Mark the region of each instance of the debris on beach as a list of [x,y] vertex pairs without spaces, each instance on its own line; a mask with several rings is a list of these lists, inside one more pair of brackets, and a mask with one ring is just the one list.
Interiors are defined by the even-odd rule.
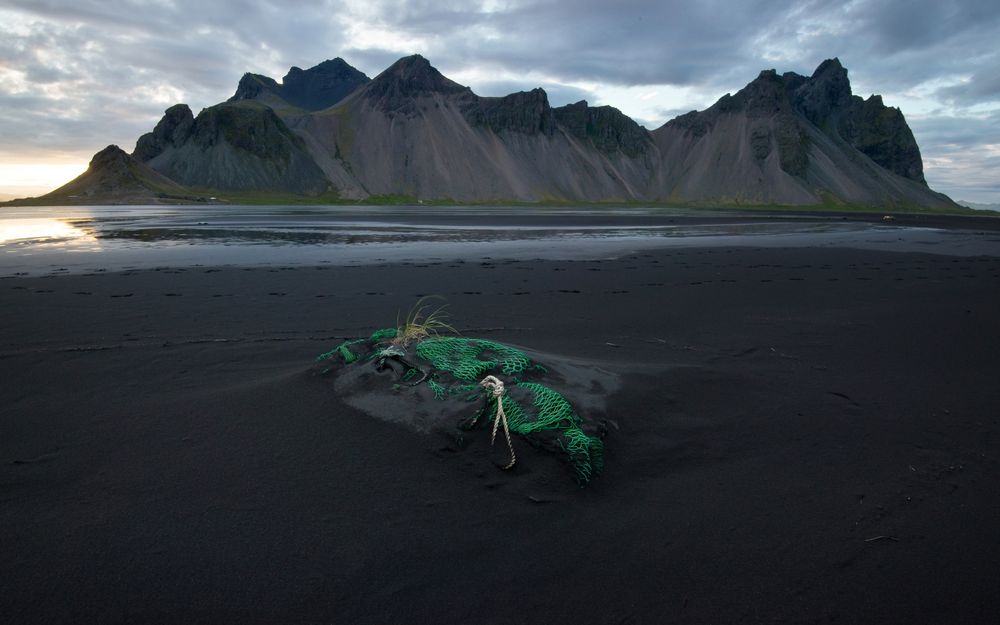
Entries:
[[[438,335],[434,328],[423,332],[407,323],[395,328],[378,329],[368,337],[347,340],[317,357],[317,361],[331,364],[324,372],[329,371],[337,364],[383,372],[390,370],[397,374],[397,382],[386,393],[408,389],[429,394],[435,401],[459,406],[460,414],[466,415],[455,426],[471,430],[483,423],[491,424],[493,440],[502,427],[509,448],[510,460],[503,468],[511,469],[517,461],[511,433],[519,435],[534,446],[562,454],[572,467],[577,481],[582,487],[603,470],[603,427],[586,424],[563,395],[545,384],[549,369],[531,359],[525,352],[507,345],[485,339]],[[479,401],[478,409],[466,405]]]

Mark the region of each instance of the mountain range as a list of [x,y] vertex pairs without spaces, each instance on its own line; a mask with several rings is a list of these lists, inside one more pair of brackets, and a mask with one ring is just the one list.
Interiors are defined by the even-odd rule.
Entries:
[[1000,204],[994,203],[982,203],[963,200],[958,200],[955,202],[962,206],[976,210],[1000,212]]
[[709,205],[855,205],[900,208],[955,209],[956,203],[927,187],[919,148],[899,108],[887,107],[877,94],[865,99],[852,94],[847,71],[836,58],[823,62],[811,76],[765,70],[736,94],[726,94],[708,109],[684,114],[651,131],[611,106],[591,106],[585,101],[553,108],[542,88],[499,97],[483,97],[442,75],[422,56],[403,57],[373,79],[338,58],[305,70],[293,66],[280,83],[264,75],[244,74],[232,98],[195,114],[184,103],[170,107],[152,131],[140,137],[131,155],[112,145],[97,154],[85,174],[38,200],[42,203],[87,203],[157,201],[241,201],[300,198],[312,201],[579,202],[639,202]]

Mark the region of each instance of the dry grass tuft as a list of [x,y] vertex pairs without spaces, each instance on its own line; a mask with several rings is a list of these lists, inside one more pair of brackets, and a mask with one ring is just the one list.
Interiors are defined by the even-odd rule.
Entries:
[[397,336],[392,340],[392,344],[404,348],[411,343],[420,341],[431,336],[436,336],[443,331],[457,333],[454,327],[448,323],[449,316],[445,309],[447,305],[443,304],[428,311],[432,307],[425,302],[429,299],[442,299],[438,296],[426,296],[419,299],[410,309],[401,325],[397,315]]

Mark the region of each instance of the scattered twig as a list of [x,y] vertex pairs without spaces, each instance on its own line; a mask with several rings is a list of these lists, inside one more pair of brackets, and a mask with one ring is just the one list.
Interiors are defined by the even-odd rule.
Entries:
[[864,543],[865,542],[875,542],[885,540],[893,541],[894,542],[898,542],[898,539],[892,536],[883,535],[879,535],[871,538],[865,539]]

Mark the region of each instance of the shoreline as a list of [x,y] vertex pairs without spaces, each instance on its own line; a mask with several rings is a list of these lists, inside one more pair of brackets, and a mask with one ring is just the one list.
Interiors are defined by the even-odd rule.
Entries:
[[122,207],[69,212],[16,213],[0,219],[0,265],[0,276],[105,272],[165,267],[358,265],[467,259],[507,259],[592,260],[617,258],[637,251],[732,246],[791,248],[852,247],[890,251],[916,251],[965,256],[995,253],[999,246],[1000,220],[956,217],[909,216],[886,221],[879,217],[796,215],[749,215],[737,212],[720,212],[709,216],[693,211],[594,211],[583,209],[556,209],[540,211],[498,206],[488,210],[361,208],[229,207],[192,212],[150,207]]
[[104,207],[135,206],[184,207],[289,206],[335,208],[339,207],[440,209],[445,208],[468,209],[500,207],[511,207],[542,210],[563,208],[595,210],[644,209],[680,209],[708,213],[723,211],[739,211],[751,214],[792,214],[860,217],[889,215],[902,216],[984,217],[991,218],[1000,217],[1000,212],[973,208],[957,204],[954,209],[944,210],[908,205],[886,206],[836,203],[807,205],[668,201],[610,201],[588,202],[566,201],[489,201],[463,202],[448,200],[422,200],[408,196],[377,197],[365,199],[338,199],[334,201],[317,201],[316,197],[277,194],[258,197],[248,195],[233,197],[232,201],[189,200],[160,202],[160,198],[148,198],[156,201],[146,202],[131,200],[99,202],[83,201],[66,204],[64,197],[58,202],[40,202],[40,198],[21,198],[0,202],[0,208],[37,208],[97,206]]

